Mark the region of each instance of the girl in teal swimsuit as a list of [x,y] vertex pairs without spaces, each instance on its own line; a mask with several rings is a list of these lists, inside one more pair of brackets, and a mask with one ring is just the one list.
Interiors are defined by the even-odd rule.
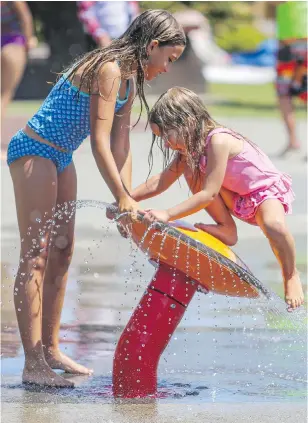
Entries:
[[[148,109],[143,90],[144,80],[151,80],[161,73],[168,71],[171,64],[182,54],[186,42],[184,32],[175,19],[168,12],[160,10],[148,10],[137,17],[121,38],[112,41],[108,47],[90,52],[73,64],[60,78],[38,111],[29,121],[26,126],[13,137],[8,148],[8,161],[13,182],[21,241],[21,258],[14,289],[14,298],[20,332],[25,354],[25,363],[22,382],[61,387],[73,385],[51,369],[60,369],[77,374],[90,374],[91,370],[77,364],[59,350],[58,338],[61,312],[64,299],[68,270],[73,251],[74,229],[74,218],[67,223],[59,220],[60,230],[49,248],[51,228],[45,233],[44,238],[33,245],[32,240],[47,219],[51,218],[58,204],[71,204],[76,198],[76,173],[72,159],[73,153],[86,137],[90,135],[92,150],[98,168],[115,198],[120,212],[128,211],[135,213],[139,206],[129,195],[131,188],[131,158],[129,138],[130,114],[134,97],[138,96],[142,104]],[[34,236],[26,235],[30,226]]]

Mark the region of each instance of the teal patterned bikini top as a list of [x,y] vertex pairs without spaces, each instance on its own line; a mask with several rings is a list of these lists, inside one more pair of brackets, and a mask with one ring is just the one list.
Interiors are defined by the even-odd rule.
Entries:
[[[30,128],[41,137],[51,142],[55,145],[69,152],[76,150],[80,145],[90,134],[90,95],[80,91],[78,96],[78,89],[63,75],[54,86],[36,114],[27,123]],[[125,99],[122,100],[117,97],[115,108],[115,112],[118,112],[123,105],[127,102],[130,89],[130,82],[128,79]]]

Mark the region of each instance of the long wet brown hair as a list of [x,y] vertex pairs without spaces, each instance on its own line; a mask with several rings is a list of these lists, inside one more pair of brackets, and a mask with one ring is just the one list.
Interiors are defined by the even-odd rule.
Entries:
[[145,80],[144,71],[144,66],[148,60],[147,47],[152,40],[157,40],[160,46],[186,46],[186,38],[183,29],[173,16],[168,12],[164,10],[147,10],[138,16],[131,24],[121,37],[113,40],[109,46],[91,51],[78,59],[63,72],[71,81],[79,68],[84,67],[81,77],[79,87],[86,91],[90,94],[92,94],[94,83],[98,86],[98,74],[101,67],[106,63],[116,60],[120,68],[122,78],[128,78],[133,74],[132,68],[137,65],[136,74],[136,95],[139,99],[141,104],[140,118],[144,106],[149,114],[149,109],[144,92],[144,84]]
[[[175,130],[184,141],[187,152],[186,160],[188,165],[194,174],[198,173],[200,157],[204,154],[204,144],[207,134],[213,129],[221,125],[213,120],[207,111],[200,98],[193,92],[188,89],[180,87],[173,87],[161,95],[151,110],[149,116],[149,122],[157,125],[160,131],[160,137],[153,135],[149,156],[149,165],[151,170],[153,163],[153,149],[156,142],[162,152],[164,160],[164,168],[169,165],[175,153],[164,147],[164,138],[169,130]],[[179,161],[182,155],[176,153]]]
[[[190,90],[182,87],[173,87],[161,95],[151,110],[149,116],[149,122],[157,125],[160,132],[160,137],[153,135],[148,161],[149,161],[150,175],[153,165],[153,149],[156,142],[163,155],[163,165],[164,169],[169,165],[175,154],[179,163],[182,154],[176,153],[165,147],[164,138],[169,130],[175,130],[184,141],[187,152],[186,161],[193,173],[196,183],[201,173],[199,165],[201,156],[204,155],[205,142],[208,135],[212,130],[218,127],[225,127],[212,118],[201,100],[197,94]],[[258,150],[258,149],[251,141],[231,129],[233,133],[238,135],[248,142]]]

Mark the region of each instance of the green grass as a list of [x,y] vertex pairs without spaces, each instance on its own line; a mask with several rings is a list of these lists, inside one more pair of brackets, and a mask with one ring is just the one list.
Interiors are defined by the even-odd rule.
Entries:
[[302,320],[298,321],[294,320],[294,321],[290,318],[282,316],[278,316],[268,313],[266,316],[267,326],[268,328],[277,330],[286,331],[305,332],[306,330],[307,325],[308,321],[306,315]]
[[[306,330],[308,322],[308,314],[307,316],[308,304],[306,296],[305,301],[302,307],[305,311],[305,315],[302,320],[297,320],[287,316],[286,315],[274,314],[270,312],[266,314],[266,318],[267,324],[269,328],[279,330],[298,331],[302,331]],[[276,281],[274,282],[268,282],[269,288],[274,292],[284,301],[284,291],[282,282],[278,287]],[[306,284],[303,284],[304,292],[306,292]],[[299,263],[297,262],[297,268]]]
[[[255,117],[273,117],[280,118],[280,113],[277,104],[275,90],[272,83],[261,85],[241,85],[219,84],[208,84],[205,94],[205,102],[210,112],[214,117],[218,116]],[[42,100],[30,100],[26,101],[15,101],[10,104],[8,114],[11,116],[25,114],[31,114],[35,112],[41,104]],[[298,118],[306,118],[307,114],[306,105],[299,100],[295,100],[296,110],[296,114]],[[138,116],[140,109],[138,100],[136,100],[133,110],[133,115]],[[144,111],[142,116],[146,116]]]
[[[280,113],[277,104],[277,100],[275,90],[273,84],[269,83],[268,84],[258,85],[241,85],[219,84],[209,84],[208,91],[212,100],[208,106],[209,111],[215,116],[219,115],[224,116],[240,116],[263,117],[280,117]],[[295,100],[296,113],[299,118],[305,118],[307,113],[306,105],[298,100]]]
[[39,108],[42,103],[42,100],[15,100],[9,105],[8,110],[8,115],[10,116],[27,114],[28,115],[33,114]]

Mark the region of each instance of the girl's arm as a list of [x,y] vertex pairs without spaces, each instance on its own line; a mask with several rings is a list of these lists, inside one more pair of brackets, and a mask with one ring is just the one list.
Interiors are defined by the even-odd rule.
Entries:
[[179,159],[177,155],[172,161],[168,167],[162,172],[150,178],[149,180],[135,188],[132,193],[132,197],[137,201],[141,201],[146,199],[151,198],[160,194],[169,188],[183,173],[185,169],[186,163],[185,159],[181,155]]
[[218,195],[224,179],[230,151],[230,146],[228,140],[228,135],[226,138],[225,134],[216,134],[212,136],[207,149],[207,162],[205,176],[205,181],[203,189],[187,200],[174,207],[167,210],[169,216],[169,220],[175,220],[197,212],[209,205],[216,197]]
[[112,127],[114,119],[116,98],[121,78],[120,69],[116,63],[110,62],[102,67],[99,74],[99,81],[98,86],[100,93],[91,95],[90,110],[91,138],[91,145],[93,154],[100,172],[116,200],[119,204],[119,211],[136,211],[138,207],[136,203],[131,199],[124,186],[112,152],[110,142]]
[[132,188],[131,184],[132,182],[132,159],[129,136],[131,123],[131,111],[136,91],[135,82],[132,78],[130,81],[130,91],[128,100],[124,106],[115,114],[111,134],[111,150],[112,152],[123,183],[128,193],[130,193]]
[[165,222],[178,219],[197,212],[204,208],[214,200],[219,193],[221,187],[224,179],[230,148],[227,137],[223,134],[215,134],[212,138],[207,151],[207,161],[205,177],[205,182],[202,190],[178,205],[167,210],[150,210],[143,218],[149,223],[157,220]]

